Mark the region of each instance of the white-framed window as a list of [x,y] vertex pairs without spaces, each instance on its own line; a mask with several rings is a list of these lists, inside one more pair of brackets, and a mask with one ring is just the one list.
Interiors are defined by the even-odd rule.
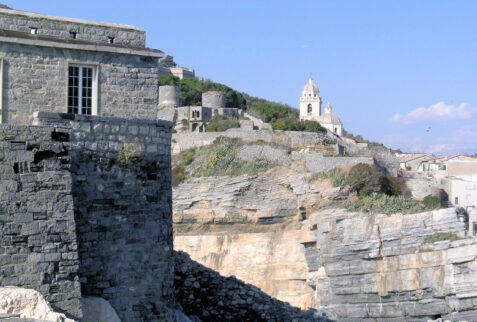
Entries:
[[84,66],[72,64],[68,66],[68,80],[67,103],[67,112],[71,114],[92,115],[97,114],[97,83],[96,66]]
[[307,109],[307,113],[310,114],[312,113],[312,104],[308,104]]

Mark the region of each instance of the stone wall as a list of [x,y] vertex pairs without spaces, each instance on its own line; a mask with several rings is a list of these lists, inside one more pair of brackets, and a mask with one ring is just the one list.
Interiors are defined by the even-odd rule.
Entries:
[[77,39],[107,42],[109,41],[108,37],[114,37],[114,43],[141,47],[145,47],[145,33],[144,31],[132,26],[108,23],[102,23],[77,19],[58,17],[21,11],[5,9],[0,9],[0,29],[12,30],[30,33],[32,27],[37,29],[37,34],[66,38],[70,38],[70,31],[76,32]]
[[1,285],[12,285],[34,288],[40,292],[55,306],[77,318],[81,318],[81,308],[77,301],[80,294],[100,296],[108,300],[123,321],[152,320],[171,320],[174,312],[169,309],[174,306],[172,242],[172,223],[170,169],[170,123],[161,121],[131,120],[39,112],[35,114],[34,123],[41,126],[17,127],[3,125],[2,129],[19,129],[1,136],[1,189],[6,191],[0,195],[1,223],[4,234],[1,238],[0,253]]
[[421,200],[428,195],[432,194],[433,182],[426,178],[408,178],[405,183],[406,183],[407,188],[408,188],[413,199]]
[[52,306],[69,313],[76,318],[81,318],[80,299],[81,293],[78,275],[78,250],[73,209],[72,182],[69,170],[70,162],[65,144],[54,140],[54,130],[49,127],[25,127],[6,125],[0,125],[0,286],[17,286],[34,289],[42,293]]
[[371,157],[326,157],[319,153],[303,153],[293,152],[292,158],[296,160],[297,159],[305,159],[305,163],[308,171],[313,172],[325,172],[330,170],[334,168],[345,166],[351,166],[355,165],[359,163],[363,163],[373,165],[375,160]]
[[68,65],[72,63],[79,64],[89,64],[95,66],[98,72],[98,115],[131,118],[155,119],[158,105],[157,62],[144,60],[140,57],[121,54],[81,51],[64,49],[46,48],[0,43],[0,56],[4,60],[3,83],[4,94],[3,105],[3,119],[5,123],[20,124],[31,124],[31,116],[34,111],[43,111],[65,113],[67,108]]
[[238,149],[236,157],[242,160],[251,161],[258,159],[265,159],[270,161],[277,165],[288,166],[292,163],[291,162],[289,154],[283,149],[274,148],[266,145],[244,145]]
[[298,148],[304,145],[315,145],[336,143],[336,139],[332,138],[325,133],[299,132],[289,131],[273,131],[269,130],[253,131],[243,130],[239,128],[234,128],[223,132],[181,133],[173,134],[172,139],[172,153],[177,153],[195,147],[211,144],[216,138],[221,137],[238,138],[248,142],[255,142],[258,140],[290,148]]

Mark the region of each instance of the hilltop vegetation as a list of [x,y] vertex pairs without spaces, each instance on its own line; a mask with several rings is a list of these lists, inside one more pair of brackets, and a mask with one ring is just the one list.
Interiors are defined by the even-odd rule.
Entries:
[[159,86],[166,85],[174,85],[179,87],[179,96],[181,105],[188,106],[197,106],[201,105],[202,95],[203,92],[212,91],[221,91],[225,93],[226,97],[226,107],[235,107],[241,109],[246,109],[246,99],[241,93],[225,85],[213,82],[209,80],[203,81],[196,79],[181,79],[172,75],[161,75],[159,78]]

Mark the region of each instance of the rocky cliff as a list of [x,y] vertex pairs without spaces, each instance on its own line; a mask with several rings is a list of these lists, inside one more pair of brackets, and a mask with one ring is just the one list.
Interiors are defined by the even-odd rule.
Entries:
[[458,221],[454,208],[405,215],[397,214],[352,213],[335,207],[340,196],[339,191],[325,182],[309,183],[300,166],[295,164],[290,169],[276,168],[256,176],[194,178],[178,186],[173,192],[175,234],[174,247],[190,254],[192,259],[227,276],[234,276],[259,288],[269,295],[303,308],[311,307],[327,313],[329,317],[342,321],[368,320],[373,321],[415,321],[441,318],[474,320],[477,315],[477,260],[477,239],[466,237],[465,224]]

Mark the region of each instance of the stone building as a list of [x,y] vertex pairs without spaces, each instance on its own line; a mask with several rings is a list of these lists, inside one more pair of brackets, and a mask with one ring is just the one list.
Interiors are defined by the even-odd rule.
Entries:
[[145,48],[145,31],[132,26],[58,17],[7,9],[0,9],[0,119],[1,123],[24,124],[31,123],[32,112],[37,111],[149,119],[156,119],[158,100],[158,59],[163,57],[163,51]]
[[341,136],[343,128],[341,120],[332,112],[332,108],[331,104],[327,104],[325,108],[325,113],[323,114],[317,119],[319,123],[333,133],[338,135]]
[[182,67],[164,67],[160,66],[159,69],[159,74],[162,75],[172,75],[177,77],[180,79],[194,79],[195,77],[195,70],[190,68]]
[[326,128],[331,132],[340,136],[342,135],[343,125],[340,119],[332,112],[332,108],[331,104],[327,104],[325,108],[325,112],[323,115],[321,109],[322,99],[321,99],[318,87],[314,84],[312,78],[310,77],[307,84],[303,87],[302,94],[299,101],[300,105],[300,120],[311,120],[319,122],[322,126]]

